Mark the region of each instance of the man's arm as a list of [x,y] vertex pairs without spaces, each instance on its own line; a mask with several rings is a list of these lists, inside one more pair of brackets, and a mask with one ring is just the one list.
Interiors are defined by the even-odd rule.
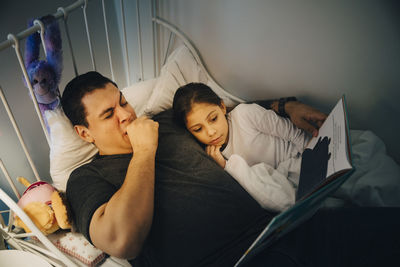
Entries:
[[297,101],[292,101],[285,103],[284,107],[285,111],[292,122],[298,127],[305,130],[310,133],[311,133],[314,138],[318,135],[318,130],[326,119],[327,115],[312,107]]
[[[318,135],[318,129],[326,119],[327,115],[312,107],[302,103],[296,100],[285,101],[285,98],[282,99],[265,102],[269,105],[270,109],[274,110],[279,116],[289,117],[293,124],[302,129],[312,134],[314,137]],[[295,99],[293,98],[286,98],[287,99]]]
[[89,226],[90,237],[93,243],[96,247],[113,256],[130,259],[136,257],[140,252],[144,242],[150,230],[152,222],[154,202],[154,179],[155,155],[157,147],[158,135],[158,123],[146,118],[142,117],[137,119],[128,126],[128,133],[134,153],[127,170],[126,176],[124,182],[119,190],[113,195],[109,201],[98,208],[93,215]]

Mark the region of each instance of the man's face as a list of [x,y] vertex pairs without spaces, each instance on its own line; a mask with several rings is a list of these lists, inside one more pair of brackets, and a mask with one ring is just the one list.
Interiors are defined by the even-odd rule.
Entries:
[[[136,115],[134,110],[130,104],[128,104],[119,89],[109,82],[105,87],[106,88],[97,89],[86,95],[82,98],[82,104],[84,105],[86,113],[86,119],[89,125],[87,128],[83,126],[76,126],[78,134],[86,141],[94,143],[99,150],[100,155],[124,154],[132,152],[132,147],[127,132],[127,127],[132,121],[136,119]],[[77,128],[81,127],[81,131]]]
[[202,143],[208,145],[221,146],[227,141],[228,137],[228,124],[225,116],[226,112],[226,108],[223,104],[220,106],[212,104],[204,103],[194,103],[191,110],[186,117],[187,121],[186,125],[189,131]]

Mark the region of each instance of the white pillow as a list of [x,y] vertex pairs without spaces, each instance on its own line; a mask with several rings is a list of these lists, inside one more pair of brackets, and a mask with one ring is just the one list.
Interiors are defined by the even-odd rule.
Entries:
[[[55,187],[60,190],[65,191],[68,178],[73,170],[82,165],[90,162],[98,150],[93,144],[83,141],[76,133],[72,125],[61,109],[52,110],[46,111],[45,115],[49,126],[51,139],[50,148],[50,173]],[[152,79],[146,81],[140,82],[121,90],[129,103],[134,107],[137,114],[139,116],[143,114],[146,101],[149,98],[157,79]]]
[[173,51],[169,56],[164,66],[162,67],[160,75],[149,100],[146,105],[145,112],[154,115],[160,112],[171,108],[174,95],[178,88],[190,82],[198,82],[207,83],[207,75],[196,61],[189,49],[183,45]]
[[133,107],[137,116],[139,116],[143,115],[145,110],[146,104],[151,95],[156,84],[157,80],[155,77],[154,79],[152,79],[137,83],[123,89],[121,91],[126,99]]
[[145,113],[155,115],[162,111],[172,108],[173,97],[178,88],[190,82],[200,82],[206,84],[224,101],[227,106],[234,106],[239,102],[243,102],[242,100],[229,94],[217,84],[213,80],[206,71],[195,58],[189,49],[185,45],[181,45],[170,54],[165,64],[161,70],[160,76],[154,88],[151,96],[145,108]]
[[90,162],[93,157],[98,151],[96,147],[92,144],[84,141],[77,135],[71,123],[60,107],[59,109],[46,111],[45,113],[50,130],[51,143],[50,146],[50,173],[55,187],[60,190],[65,191],[68,178],[72,171],[76,168],[86,163]]

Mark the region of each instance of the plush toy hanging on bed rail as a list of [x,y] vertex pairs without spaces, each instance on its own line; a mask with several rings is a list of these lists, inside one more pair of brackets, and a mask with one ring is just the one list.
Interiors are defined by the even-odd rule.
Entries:
[[[44,114],[46,110],[54,110],[59,106],[60,100],[59,83],[61,78],[62,68],[62,44],[60,30],[57,20],[52,15],[48,15],[41,18],[40,21],[45,25],[44,36],[44,45],[46,52],[46,60],[39,60],[41,39],[38,31],[27,38],[25,50],[25,64],[30,81],[37,101],[48,130],[49,132],[49,128]],[[29,27],[33,25],[33,19],[29,23]]]

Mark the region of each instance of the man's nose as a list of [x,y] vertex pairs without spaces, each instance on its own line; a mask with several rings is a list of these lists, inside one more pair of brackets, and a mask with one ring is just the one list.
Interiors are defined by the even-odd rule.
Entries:
[[118,116],[120,121],[120,123],[126,122],[126,121],[130,122],[132,119],[133,114],[130,112],[126,110],[122,107],[117,107]]

